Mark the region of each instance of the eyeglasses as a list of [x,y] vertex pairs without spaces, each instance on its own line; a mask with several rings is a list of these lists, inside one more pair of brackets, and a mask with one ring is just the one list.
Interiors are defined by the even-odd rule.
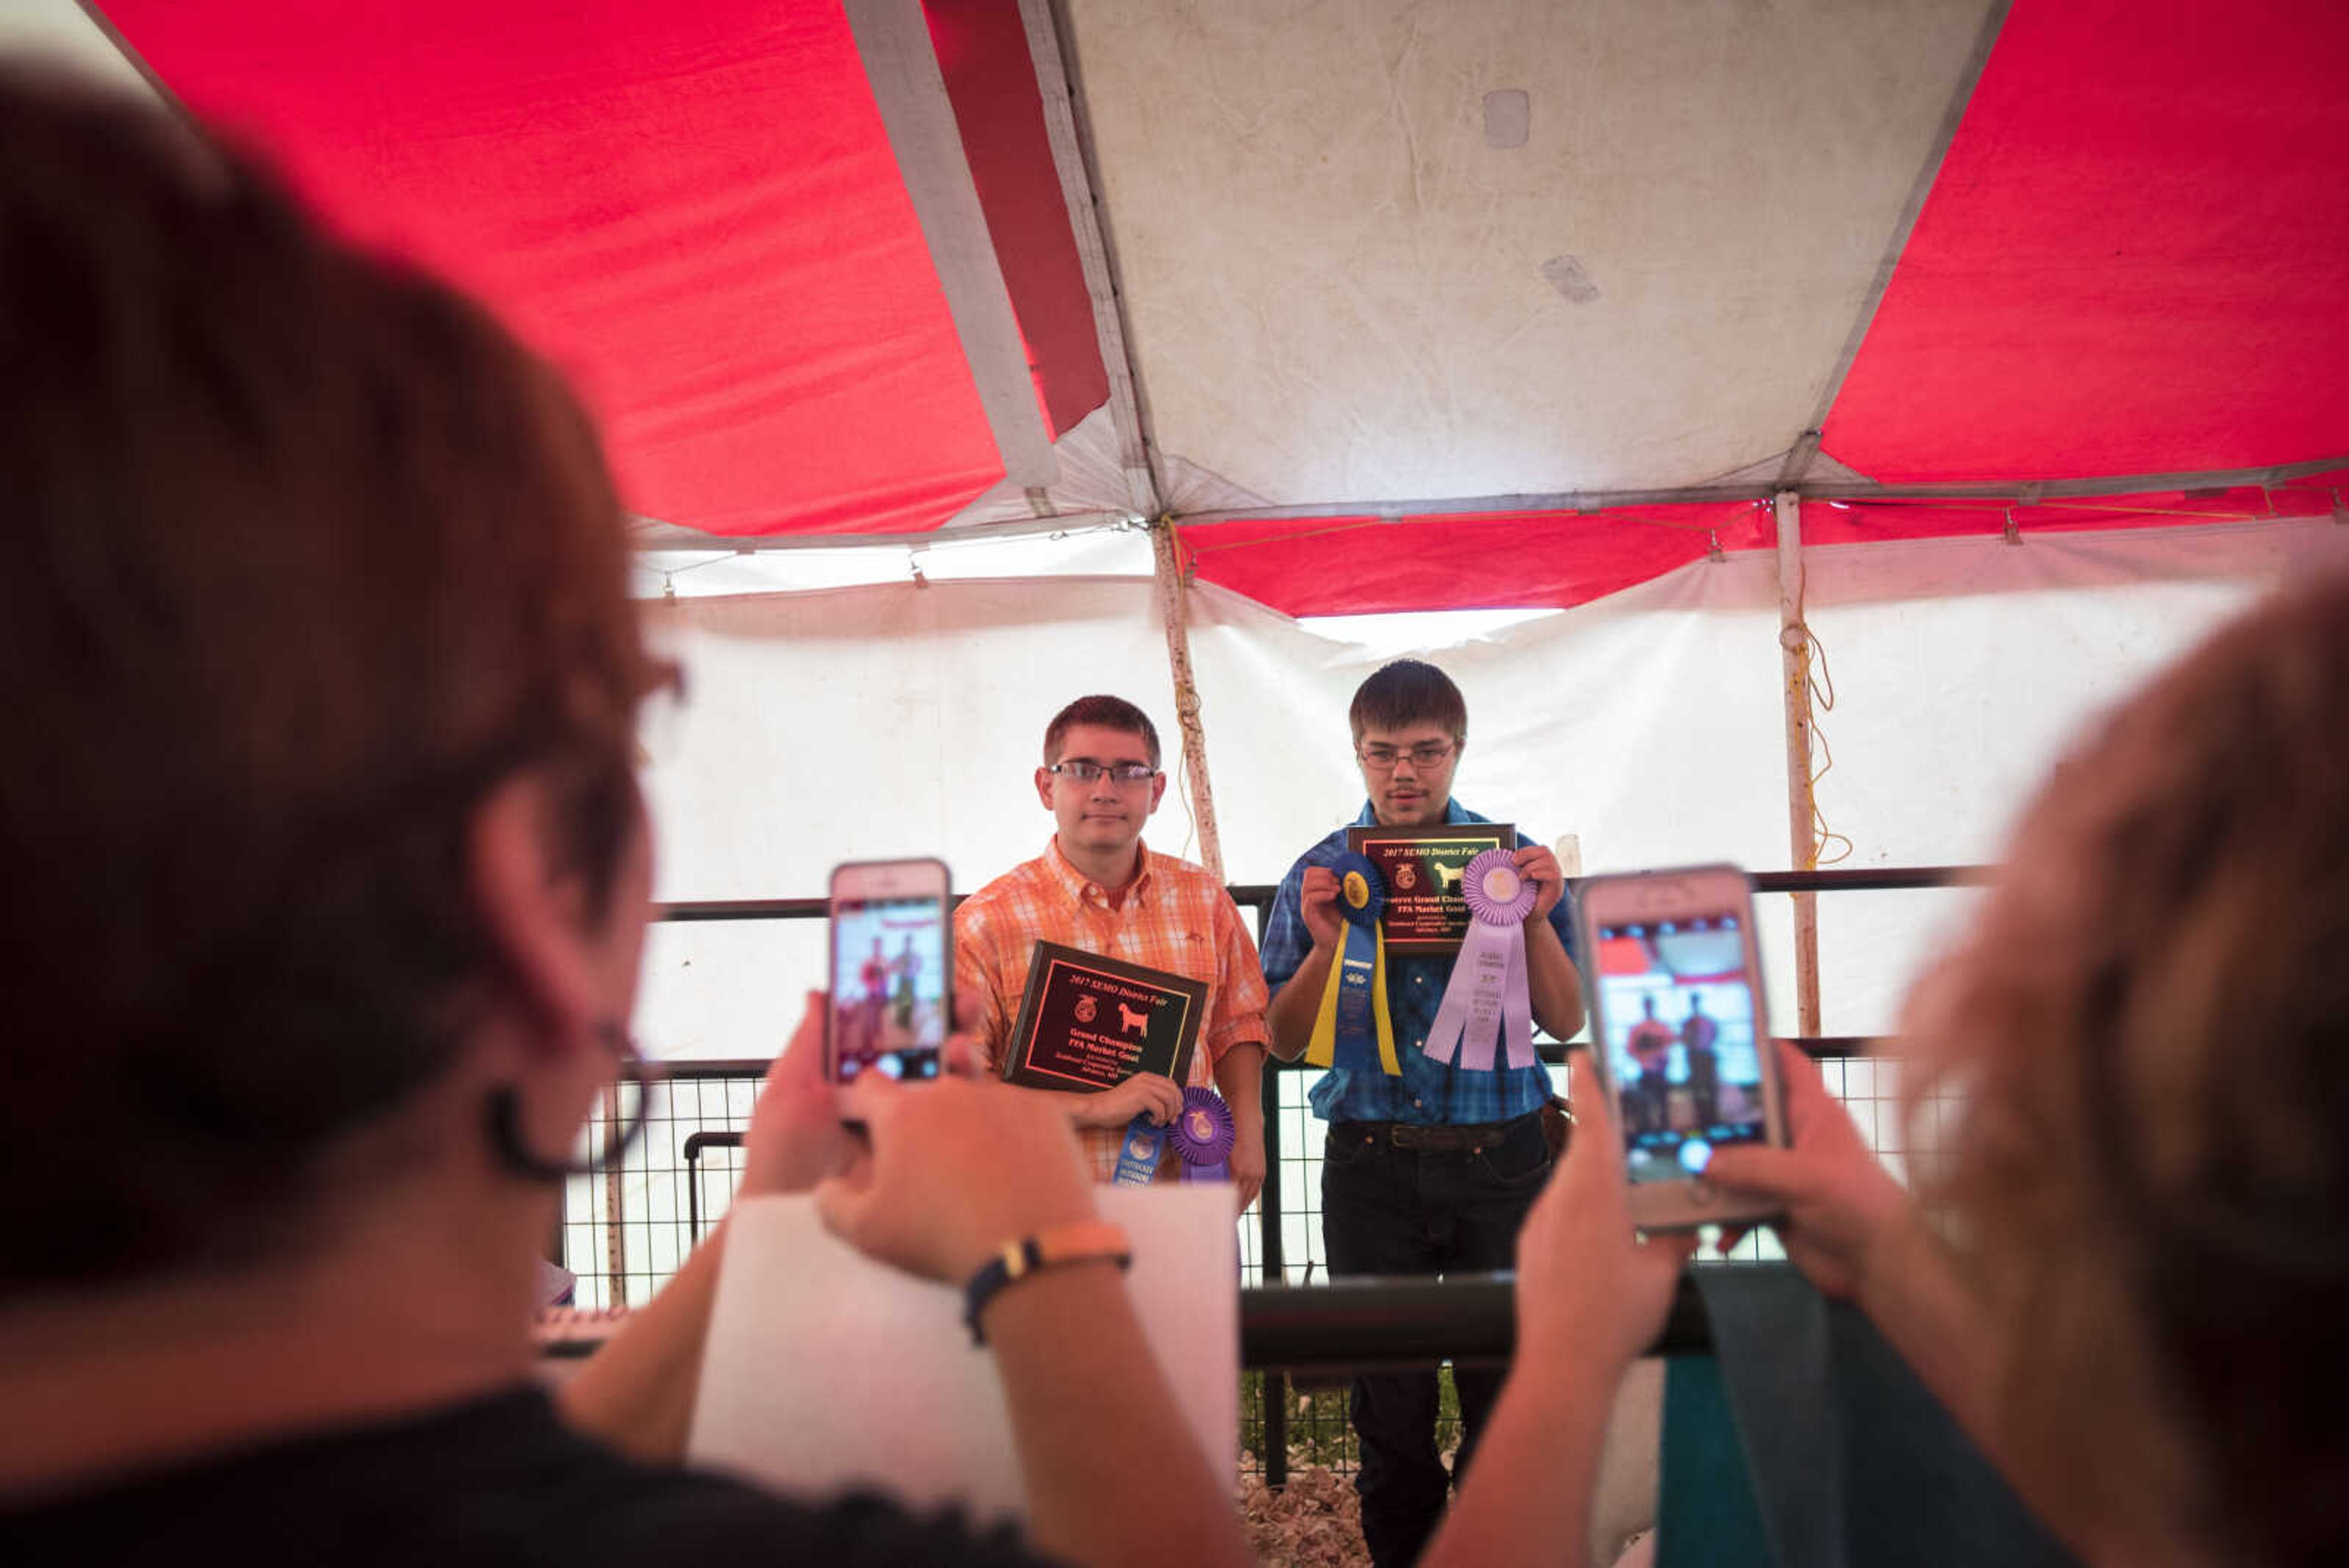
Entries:
[[1046,771],[1055,775],[1067,776],[1081,784],[1091,784],[1105,774],[1118,786],[1129,786],[1144,783],[1157,776],[1158,770],[1148,763],[1133,762],[1106,764],[1089,759],[1071,759],[1047,765]]
[[1402,762],[1407,760],[1419,771],[1428,771],[1437,767],[1453,755],[1456,748],[1454,742],[1428,742],[1400,750],[1391,745],[1374,743],[1356,748],[1358,758],[1367,768],[1382,772],[1391,771]]

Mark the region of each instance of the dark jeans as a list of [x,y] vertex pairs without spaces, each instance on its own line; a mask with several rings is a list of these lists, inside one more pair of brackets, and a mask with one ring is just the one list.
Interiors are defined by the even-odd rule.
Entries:
[[[1537,1113],[1519,1119],[1496,1144],[1478,1153],[1405,1150],[1361,1132],[1361,1124],[1335,1123],[1325,1143],[1322,1201],[1326,1251],[1332,1276],[1438,1274],[1512,1268],[1516,1233],[1549,1173],[1550,1158]],[[1447,1486],[1462,1477],[1498,1392],[1504,1371],[1454,1367],[1462,1420],[1462,1441],[1449,1476],[1434,1444],[1439,1381],[1433,1372],[1360,1376],[1351,1386],[1351,1416],[1362,1455],[1357,1479],[1366,1544],[1379,1568],[1397,1568],[1415,1561],[1446,1507]]]
[[1718,1118],[1720,1080],[1717,1057],[1713,1051],[1689,1052],[1689,1085],[1698,1128],[1707,1127]]

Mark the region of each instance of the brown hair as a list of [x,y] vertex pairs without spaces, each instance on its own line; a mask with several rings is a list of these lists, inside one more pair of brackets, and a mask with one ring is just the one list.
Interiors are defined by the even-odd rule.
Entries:
[[2281,600],[2226,628],[2114,714],[2044,788],[2013,840],[2007,873],[1962,950],[1919,991],[1909,1024],[1927,1070],[1909,1094],[1955,1083],[1965,1106],[1946,1170],[1926,1188],[1951,1204],[1982,1272],[2005,1352],[2002,1411],[2017,1455],[2108,1521],[2133,1517],[2168,1524],[2225,1560],[2282,1564],[2337,1560],[2349,1535],[2349,1417],[2342,1407],[2342,1324],[2349,1318],[2349,584],[2336,582]]
[[9,74],[0,78],[0,481],[8,494],[9,566],[0,576],[0,705],[16,734],[0,772],[0,992],[10,999],[0,1132],[0,1288],[104,1280],[232,1262],[285,1245],[316,1200],[326,1154],[444,1070],[481,986],[495,983],[464,877],[468,816],[491,786],[525,768],[543,770],[561,801],[558,848],[602,899],[639,809],[631,763],[635,704],[657,679],[626,596],[625,524],[588,421],[558,378],[474,306],[432,281],[327,240],[255,163],[147,109]]
[[1140,737],[1143,741],[1152,768],[1158,767],[1161,756],[1159,737],[1153,722],[1140,707],[1120,697],[1098,694],[1082,697],[1065,706],[1050,722],[1044,736],[1043,759],[1047,765],[1059,762],[1068,729],[1079,725],[1102,728]]
[[1392,732],[1420,723],[1433,723],[1445,730],[1457,743],[1464,743],[1467,731],[1466,706],[1460,690],[1443,670],[1425,661],[1403,658],[1388,663],[1364,680],[1356,691],[1349,711],[1352,738],[1359,743],[1366,731],[1373,728]]

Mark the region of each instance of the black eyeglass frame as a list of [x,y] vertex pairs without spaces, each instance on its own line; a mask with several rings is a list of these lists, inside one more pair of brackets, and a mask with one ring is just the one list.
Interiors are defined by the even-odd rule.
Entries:
[[486,1105],[487,1131],[494,1156],[510,1173],[543,1183],[558,1183],[569,1178],[600,1176],[618,1166],[647,1128],[652,1096],[666,1076],[659,1066],[645,1060],[623,1028],[607,1021],[595,1026],[598,1042],[613,1054],[620,1070],[616,1081],[632,1080],[637,1085],[637,1100],[633,1115],[625,1116],[616,1133],[608,1133],[599,1152],[585,1162],[549,1161],[530,1148],[521,1132],[519,1094],[511,1085],[492,1090]]
[[[1391,748],[1392,754],[1382,759],[1371,753],[1375,748],[1355,747],[1355,755],[1363,766],[1381,772],[1389,772],[1407,760],[1417,771],[1425,771],[1439,767],[1458,754],[1460,742],[1453,741],[1441,742],[1429,742],[1404,748]],[[1433,755],[1422,755],[1432,750]]]
[[1047,764],[1044,771],[1056,776],[1065,776],[1081,784],[1088,784],[1105,774],[1116,784],[1127,786],[1146,783],[1159,776],[1161,770],[1150,764],[1136,763],[1102,763],[1091,759],[1068,759],[1061,762]]

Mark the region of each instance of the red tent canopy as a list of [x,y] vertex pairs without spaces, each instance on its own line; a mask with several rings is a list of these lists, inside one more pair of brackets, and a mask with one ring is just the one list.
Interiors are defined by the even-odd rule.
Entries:
[[874,532],[932,527],[1003,473],[847,22],[837,7],[732,0],[584,8],[556,0],[320,6],[303,0],[120,0],[105,9],[146,62],[190,108],[265,148],[347,230],[440,271],[489,300],[520,332],[571,371],[601,415],[624,492],[639,512],[722,534]]
[[[1839,7],[1795,5],[1713,39],[1686,37],[1637,5],[1599,4],[1575,19],[1528,0],[1475,0],[1445,13],[1482,53],[1471,89],[1408,76],[1374,30],[1319,39],[1164,4],[1071,4],[1063,37],[1010,0],[678,1],[659,6],[440,0],[326,7],[286,0],[101,0],[127,47],[171,97],[264,147],[349,232],[451,275],[574,374],[601,415],[630,504],[674,529],[729,536],[897,534],[1113,514],[1171,515],[1197,575],[1295,614],[1578,603],[1717,551],[1767,546],[1774,489],[1806,494],[1806,543],[2324,514],[2349,458],[2349,405],[2329,385],[2349,356],[2349,99],[2338,90],[2349,9],[2316,4],[2210,7],[2187,0],[1889,2],[1859,25]],[[1721,104],[1739,54],[1783,49],[1814,68],[1746,104]],[[1652,66],[1626,84],[1593,62]]]

